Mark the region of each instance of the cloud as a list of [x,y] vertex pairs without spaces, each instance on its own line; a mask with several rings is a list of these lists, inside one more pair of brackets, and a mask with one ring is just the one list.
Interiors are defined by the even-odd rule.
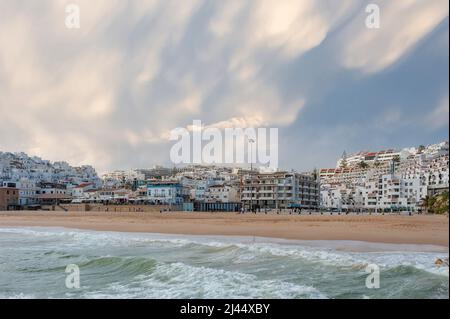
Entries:
[[440,102],[432,111],[426,118],[426,123],[434,129],[438,129],[444,127],[448,127],[449,123],[449,99],[448,94],[446,97],[442,98]]
[[380,8],[380,29],[370,29],[365,27],[365,20],[368,14],[361,10],[346,27],[338,41],[342,65],[351,69],[358,69],[366,73],[372,73],[380,71],[398,62],[424,38],[440,24],[448,15],[448,1],[444,0],[417,1],[411,0],[399,0],[393,1],[382,0],[375,2]]
[[[223,2],[218,9],[217,14],[209,25],[212,33],[221,38],[232,35],[239,35],[242,39],[241,48],[236,55],[234,64],[238,64],[241,60],[246,58],[256,50],[264,48],[278,49],[282,56],[289,58],[295,57],[319,45],[326,37],[329,31],[343,19],[355,6],[356,1],[350,0],[341,1],[337,3],[332,1],[321,3],[311,0],[298,1],[294,0],[260,0],[245,2],[237,0]],[[244,9],[246,13],[243,24],[239,24],[239,17]]]
[[[75,164],[94,163],[102,170],[107,169],[114,161],[115,150],[111,147],[115,143],[123,144],[123,149],[135,146],[137,142],[154,143],[161,140],[156,132],[151,132],[148,128],[135,132],[132,124],[136,116],[130,113],[118,123],[114,118],[131,106],[121,104],[121,95],[128,90],[136,98],[134,102],[145,106],[147,102],[141,92],[159,73],[161,51],[167,44],[176,42],[183,34],[184,29],[199,1],[190,1],[179,5],[176,1],[169,2],[153,1],[135,3],[120,1],[77,1],[81,14],[81,29],[67,29],[64,25],[66,1],[50,1],[42,4],[26,2],[23,8],[12,2],[2,3],[0,10],[6,15],[1,19],[0,38],[0,80],[3,85],[0,89],[0,102],[1,119],[6,132],[10,132],[8,138],[0,138],[0,147],[15,150],[21,150],[55,160],[63,158]],[[157,8],[160,17],[156,20],[152,37],[139,35],[140,42],[134,53],[127,54],[128,37],[142,20],[153,18]],[[188,108],[192,111],[199,102],[200,96],[194,92],[187,92],[178,109]],[[125,78],[133,79],[130,84],[124,84]],[[4,140],[16,140],[13,144]],[[14,113],[5,110],[14,108]],[[125,34],[120,34],[121,27]]]
[[[174,128],[188,126],[197,118],[210,127],[277,127],[296,136],[299,120],[312,114],[319,119],[333,113],[337,119],[342,105],[330,105],[320,109],[321,115],[313,112],[320,104],[320,97],[327,97],[327,87],[339,91],[348,79],[348,69],[357,69],[369,74],[393,65],[420,43],[448,14],[448,5],[440,0],[380,2],[382,9],[382,28],[378,31],[361,29],[365,16],[364,7],[356,0],[337,1],[289,0],[208,1],[202,0],[177,1],[173,0],[124,1],[120,0],[76,1],[80,6],[81,29],[67,29],[64,25],[66,0],[50,0],[45,2],[27,1],[0,1],[0,150],[23,151],[53,160],[67,160],[73,164],[94,164],[100,172],[112,169],[147,166],[168,161],[169,153],[168,132]],[[399,114],[405,113],[400,102]]]

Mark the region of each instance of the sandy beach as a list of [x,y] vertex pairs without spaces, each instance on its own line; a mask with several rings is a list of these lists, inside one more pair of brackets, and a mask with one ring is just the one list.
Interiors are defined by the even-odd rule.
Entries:
[[197,235],[219,235],[252,236],[301,240],[349,240],[379,243],[436,245],[449,247],[449,221],[447,216],[399,216],[351,215],[347,216],[307,215],[279,215],[220,213],[207,213],[157,212],[149,213],[115,212],[9,212],[0,212],[0,227],[28,226],[57,227],[107,231],[140,232]]

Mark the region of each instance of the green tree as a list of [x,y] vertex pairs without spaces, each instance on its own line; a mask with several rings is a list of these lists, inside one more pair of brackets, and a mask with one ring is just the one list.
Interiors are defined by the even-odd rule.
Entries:
[[340,168],[345,168],[343,169],[347,168],[347,154],[345,150],[344,151],[341,158]]
[[313,175],[314,180],[318,180],[319,175],[318,172],[317,168],[314,168],[312,175]]
[[448,192],[444,192],[444,193],[433,196],[427,196],[423,199],[422,203],[422,207],[425,211],[426,213],[435,214],[445,214],[449,212],[449,194]]
[[369,167],[369,166],[365,161],[361,161],[358,163],[358,167],[362,169],[365,169]]
[[424,213],[429,213],[430,208],[432,205],[432,199],[431,197],[427,195],[426,197],[422,199],[421,208],[426,212]]

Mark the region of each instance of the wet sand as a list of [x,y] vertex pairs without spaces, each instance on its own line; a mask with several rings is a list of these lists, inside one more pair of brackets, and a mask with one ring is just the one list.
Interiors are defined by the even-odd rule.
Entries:
[[342,240],[361,241],[379,243],[435,245],[448,247],[449,241],[449,221],[447,216],[434,216],[422,215],[408,216],[386,215],[382,216],[368,215],[322,215],[278,215],[222,213],[153,212],[149,213],[111,212],[36,212],[24,211],[12,212],[0,212],[0,227],[32,226],[49,227],[60,227],[106,231],[140,232],[197,235],[219,235],[250,236],[302,240]]

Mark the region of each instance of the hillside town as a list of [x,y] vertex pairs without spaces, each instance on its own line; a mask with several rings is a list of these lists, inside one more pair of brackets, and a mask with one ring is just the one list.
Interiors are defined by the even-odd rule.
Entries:
[[401,211],[417,212],[421,211],[427,198],[444,193],[448,193],[449,185],[449,146],[448,142],[399,150],[386,150],[375,152],[361,152],[348,156],[345,152],[338,161],[335,168],[320,169],[321,195],[321,206],[338,211],[366,211],[370,212]]
[[270,172],[258,169],[204,165],[193,165],[175,168],[157,166],[146,169],[119,170],[103,174],[100,178],[92,166],[71,167],[67,162],[53,162],[23,153],[0,152],[0,210],[64,209],[68,205],[82,204],[111,205],[150,205],[166,206],[167,210],[188,211],[209,211],[260,212],[281,211],[298,212],[305,211],[356,212],[423,212],[426,198],[448,192],[449,168],[449,142],[396,150],[367,151],[348,155],[344,152],[334,168],[324,168],[304,173],[289,171]]

